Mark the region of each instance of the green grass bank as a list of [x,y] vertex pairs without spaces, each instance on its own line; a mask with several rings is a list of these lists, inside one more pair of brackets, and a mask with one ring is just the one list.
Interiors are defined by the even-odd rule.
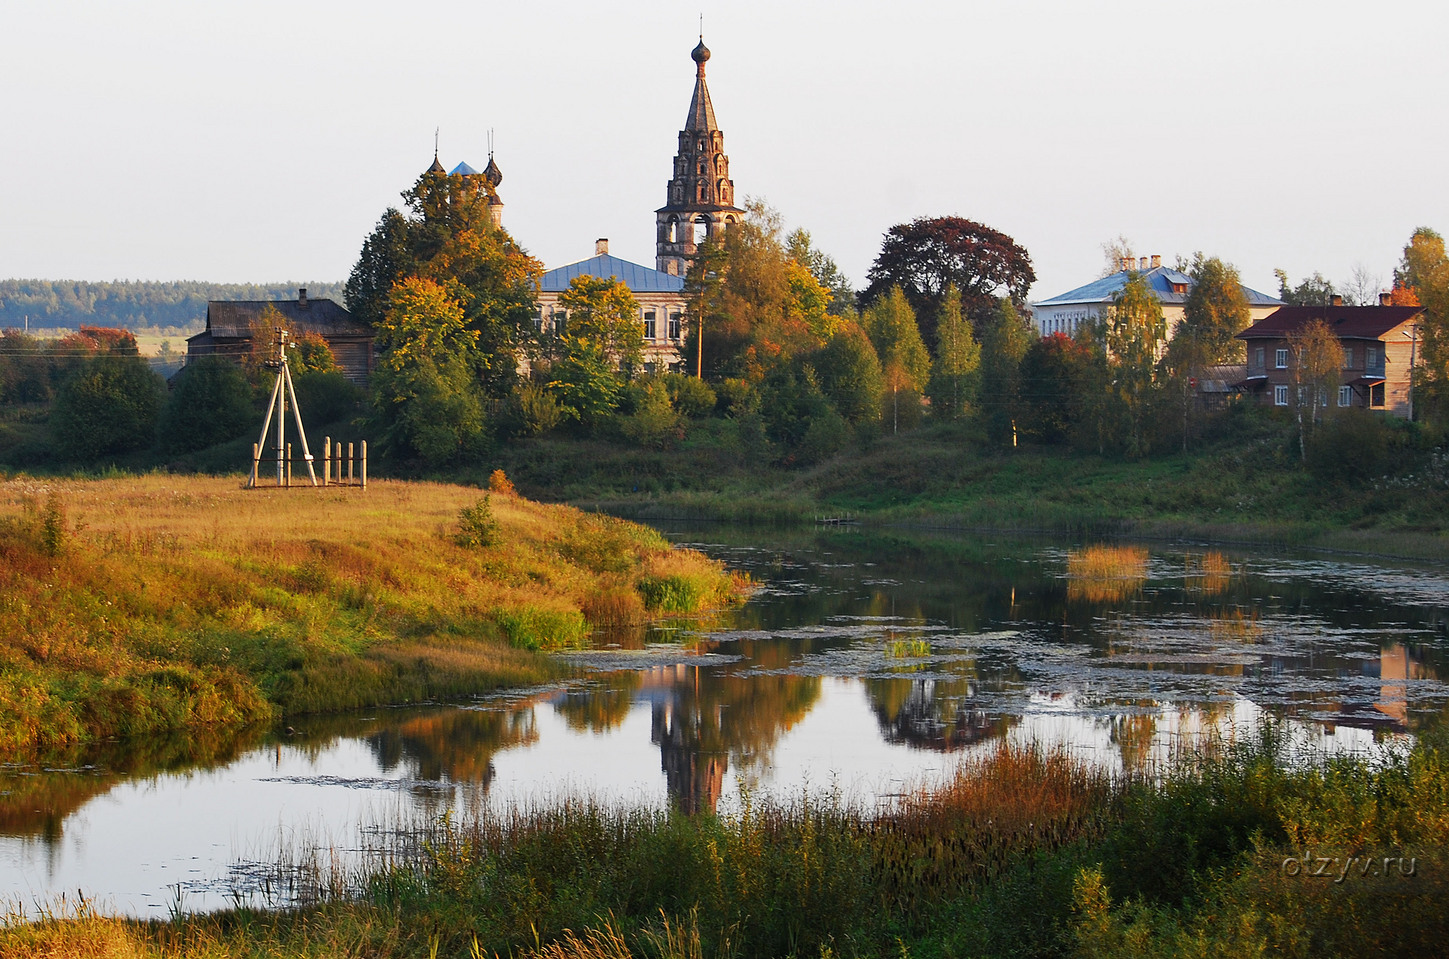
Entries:
[[180,732],[194,737],[304,713],[471,695],[559,679],[564,669],[539,651],[582,643],[591,629],[733,603],[748,587],[701,554],[675,549],[650,528],[561,506],[538,504],[513,494],[445,484],[377,481],[366,489],[243,489],[239,479],[148,475],[97,480],[36,480],[19,476],[0,482],[0,756],[13,757]]
[[1325,438],[1305,465],[1291,423],[1253,409],[1224,418],[1215,434],[1181,450],[1132,461],[1050,446],[1024,444],[1014,449],[991,446],[972,427],[941,424],[870,440],[805,469],[773,467],[704,429],[687,437],[675,449],[659,451],[603,441],[548,438],[513,443],[500,448],[494,458],[529,495],[646,520],[693,519],[784,525],[846,515],[864,522],[1095,536],[1138,536],[1345,550],[1411,558],[1449,560],[1449,456],[1441,450],[1389,443],[1395,432]]

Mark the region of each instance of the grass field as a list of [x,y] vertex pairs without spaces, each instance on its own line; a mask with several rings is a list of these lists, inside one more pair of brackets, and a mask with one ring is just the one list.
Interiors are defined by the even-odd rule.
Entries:
[[36,480],[18,476],[0,483],[0,756],[59,749],[110,738],[126,739],[172,731],[233,728],[294,714],[473,694],[557,678],[561,668],[536,651],[583,642],[591,628],[735,602],[748,586],[699,554],[673,548],[654,531],[627,522],[475,488],[439,484],[375,481],[366,489],[243,489],[240,479],[151,475],[95,480]]

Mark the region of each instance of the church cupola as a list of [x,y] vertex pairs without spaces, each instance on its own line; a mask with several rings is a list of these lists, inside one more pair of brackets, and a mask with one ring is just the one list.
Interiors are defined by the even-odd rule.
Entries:
[[690,56],[696,64],[696,82],[684,128],[680,131],[678,151],[674,159],[673,175],[668,184],[666,205],[657,211],[657,270],[674,275],[683,275],[698,246],[744,216],[744,211],[735,205],[734,185],[729,176],[728,159],[724,152],[723,137],[717,122],[705,78],[705,65],[712,55],[701,38]]

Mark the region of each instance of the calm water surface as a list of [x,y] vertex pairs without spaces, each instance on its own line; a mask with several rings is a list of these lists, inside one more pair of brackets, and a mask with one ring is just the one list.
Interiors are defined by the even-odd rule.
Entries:
[[714,618],[601,637],[599,648],[570,655],[582,677],[572,684],[453,706],[399,708],[300,721],[291,735],[259,735],[222,743],[148,744],[143,752],[98,755],[73,768],[0,767],[0,897],[30,909],[85,894],[106,912],[148,915],[285,899],[269,882],[267,863],[312,852],[324,862],[355,863],[400,825],[458,808],[541,803],[578,795],[697,811],[732,808],[744,789],[786,796],[825,789],[869,808],[945,773],[960,759],[1002,740],[1060,745],[1114,770],[1158,762],[1207,735],[1242,735],[1267,716],[1280,718],[1306,748],[1368,751],[1439,723],[1449,705],[1449,576],[1444,569],[1335,558],[1285,557],[1154,544],[1123,552],[1107,572],[1084,570],[1078,546],[1047,542],[833,530],[779,533],[709,529],[671,534],[751,573],[763,586],[746,607]]

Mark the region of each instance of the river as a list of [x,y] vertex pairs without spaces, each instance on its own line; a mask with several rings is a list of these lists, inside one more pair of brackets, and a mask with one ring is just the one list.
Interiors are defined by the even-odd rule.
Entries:
[[749,572],[761,586],[746,607],[713,616],[600,635],[595,649],[564,654],[580,668],[576,682],[457,704],[390,708],[296,721],[295,728],[217,743],[147,743],[142,749],[102,752],[77,768],[0,767],[0,897],[28,913],[74,906],[79,896],[104,913],[146,916],[288,900],[278,863],[304,861],[345,874],[409,823],[473,807],[545,804],[573,796],[702,812],[736,809],[742,795],[822,793],[871,808],[938,778],[960,759],[1003,740],[1063,748],[1113,770],[1150,768],[1210,740],[1250,735],[1271,716],[1301,749],[1371,753],[1440,723],[1449,703],[1449,577],[1444,569],[1338,556],[1284,555],[1157,543],[1096,548],[1044,540],[832,528],[784,532],[707,527],[669,531],[671,536]]

